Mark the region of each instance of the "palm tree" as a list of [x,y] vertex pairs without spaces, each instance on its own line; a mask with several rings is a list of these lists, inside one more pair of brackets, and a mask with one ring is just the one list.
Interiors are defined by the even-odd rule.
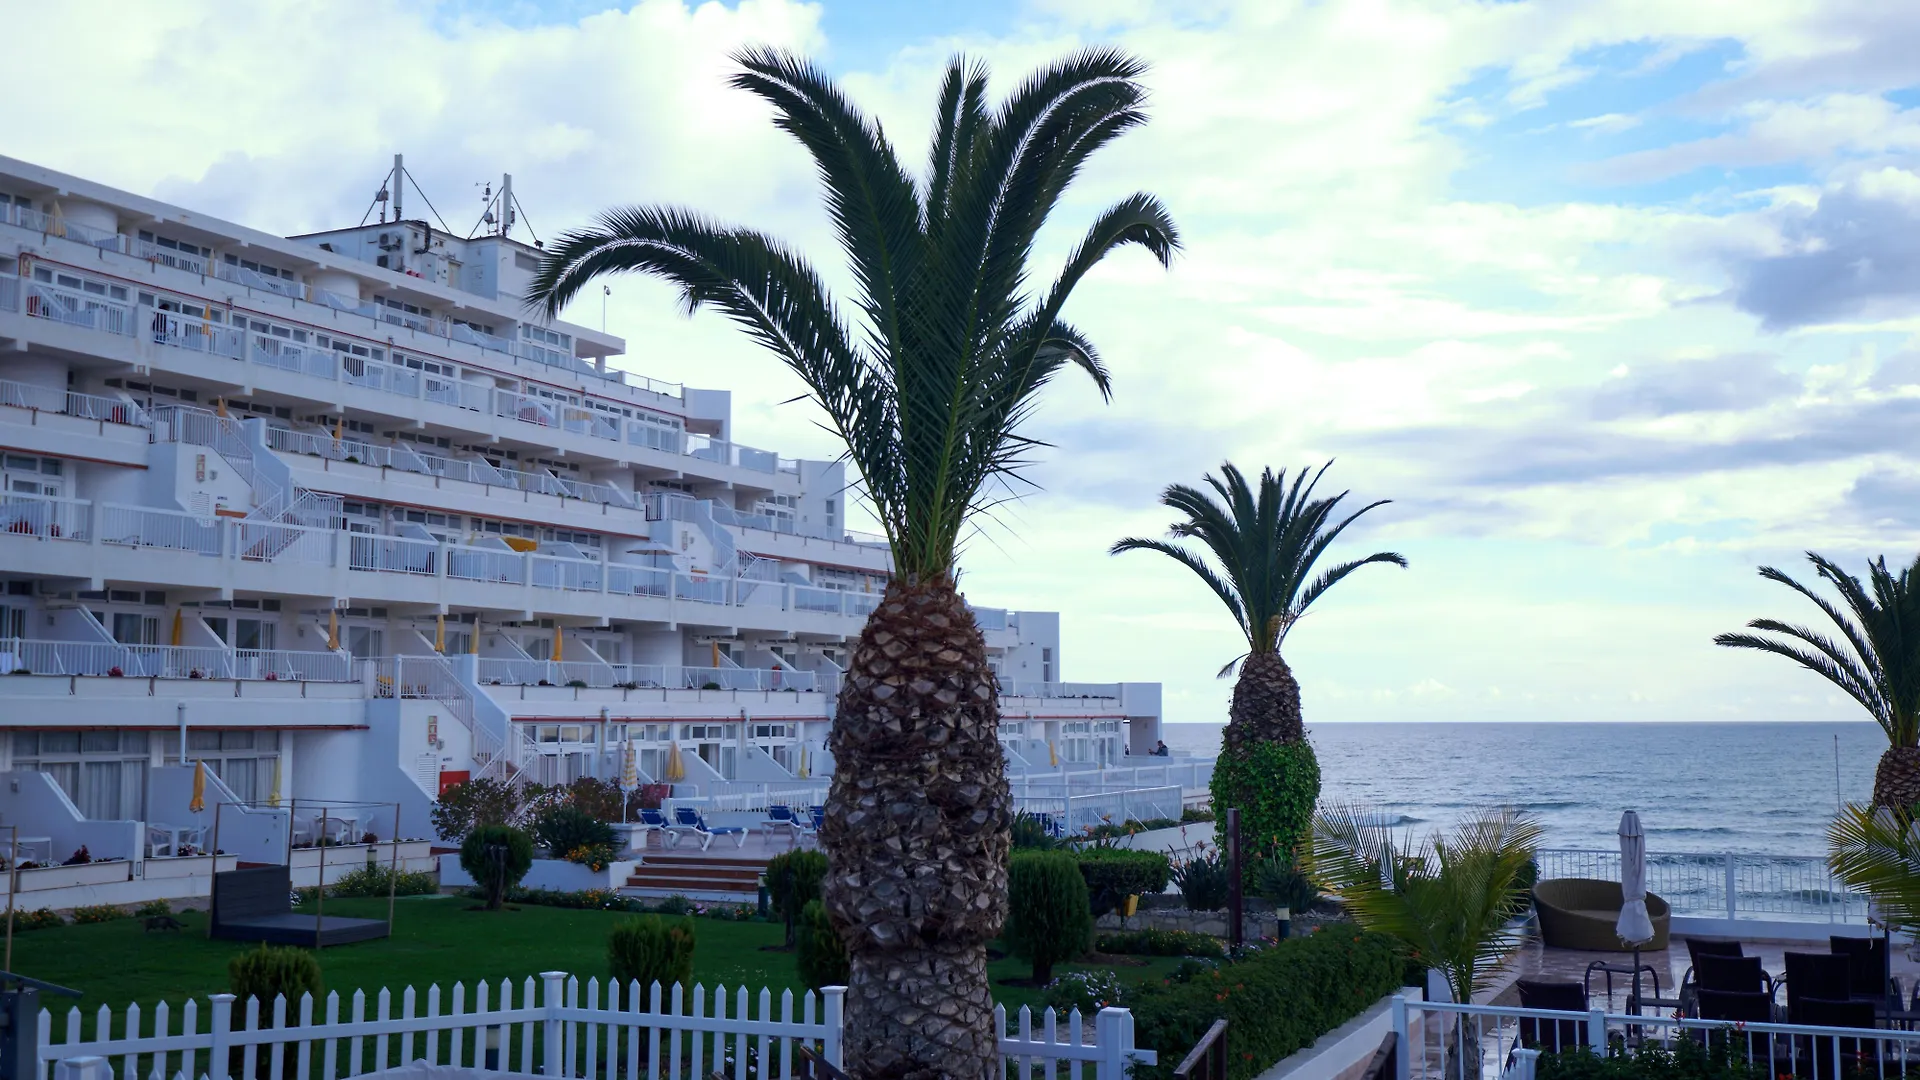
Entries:
[[1883,806],[1849,804],[1828,827],[1829,865],[1836,877],[1849,888],[1867,894],[1878,909],[1878,917],[1891,928],[1920,926],[1920,830],[1915,829],[1909,816]]
[[1109,377],[1089,340],[1060,317],[1071,292],[1105,255],[1133,243],[1167,265],[1179,243],[1174,223],[1156,198],[1137,193],[1102,211],[1050,283],[1030,265],[1037,233],[1089,156],[1144,120],[1143,64],[1115,50],[1080,51],[1034,74],[997,108],[988,101],[986,68],[956,57],[944,72],[926,177],[911,178],[877,122],[861,114],[814,65],[775,50],[744,51],[732,84],[772,103],[778,124],[812,154],[855,291],[854,323],[847,319],[812,266],[769,236],[673,208],[615,208],[590,229],[566,234],[543,260],[529,297],[554,313],[599,276],[631,270],[677,284],[685,308],[717,307],[797,374],[839,438],[892,548],[893,577],[856,643],[829,739],[835,766],[822,836],[830,859],[824,903],[849,952],[846,1054],[856,1077],[982,1077],[998,1070],[985,949],[1005,919],[1010,813],[995,680],[975,619],[955,586],[956,557],[964,531],[1041,444],[1017,433],[1043,387],[1069,364],[1084,370],[1106,396]]
[[[1312,877],[1341,900],[1350,914],[1364,927],[1398,937],[1421,960],[1444,976],[1456,1002],[1470,1002],[1474,993],[1488,988],[1499,967],[1524,941],[1512,923],[1527,907],[1526,876],[1543,832],[1531,817],[1508,808],[1483,810],[1465,817],[1446,838],[1436,833],[1417,848],[1410,836],[1397,846],[1391,834],[1358,805],[1329,806],[1314,821],[1311,860]],[[1468,1073],[1478,1074],[1478,1025],[1462,1023],[1446,1072],[1459,1076],[1458,1062],[1466,1062]]]
[[1774,567],[1760,567],[1761,577],[1782,583],[1812,601],[1838,629],[1844,643],[1804,626],[1764,618],[1748,622],[1749,628],[1781,635],[1775,638],[1745,633],[1723,633],[1714,638],[1718,645],[1759,650],[1786,657],[1837,685],[1870,713],[1890,740],[1876,770],[1872,804],[1906,813],[1920,802],[1920,557],[1896,576],[1888,568],[1884,556],[1868,563],[1871,591],[1828,558],[1810,551],[1806,554],[1819,575],[1839,592],[1846,610]]
[[[1399,553],[1380,552],[1332,566],[1314,577],[1314,567],[1335,539],[1356,520],[1389,500],[1373,501],[1341,519],[1334,516],[1348,492],[1316,500],[1314,489],[1331,462],[1311,474],[1303,468],[1288,487],[1284,470],[1263,469],[1257,493],[1230,461],[1204,479],[1220,499],[1190,485],[1171,484],[1159,501],[1183,516],[1170,528],[1168,541],[1128,537],[1112,545],[1110,555],[1139,549],[1160,552],[1192,570],[1230,611],[1247,643],[1247,651],[1219,671],[1221,678],[1240,668],[1211,785],[1215,808],[1239,807],[1248,850],[1255,855],[1288,858],[1307,830],[1319,791],[1319,769],[1302,724],[1299,686],[1279,652],[1286,635],[1316,599],[1360,567],[1375,563],[1408,564]],[[1213,558],[1175,542],[1194,537]]]

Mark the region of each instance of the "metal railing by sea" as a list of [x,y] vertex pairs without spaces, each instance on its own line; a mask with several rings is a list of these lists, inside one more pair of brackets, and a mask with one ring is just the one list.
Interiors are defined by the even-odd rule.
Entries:
[[[1671,903],[1674,915],[1718,919],[1860,922],[1866,918],[1866,897],[1848,890],[1830,872],[1823,857],[1812,855],[1774,855],[1726,852],[1649,852],[1647,856],[1647,890]],[[1566,878],[1620,879],[1620,858],[1618,850],[1595,849],[1543,848],[1535,855],[1541,879]]]

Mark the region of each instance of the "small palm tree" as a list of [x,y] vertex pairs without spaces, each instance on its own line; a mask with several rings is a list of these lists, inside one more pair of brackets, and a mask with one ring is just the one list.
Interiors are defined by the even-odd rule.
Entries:
[[[1348,492],[1316,500],[1313,490],[1331,462],[1310,474],[1303,468],[1287,486],[1285,471],[1262,470],[1257,493],[1231,462],[1203,478],[1220,499],[1187,484],[1166,487],[1159,501],[1182,516],[1169,530],[1169,541],[1127,537],[1112,546],[1110,554],[1139,550],[1157,551],[1193,571],[1230,611],[1247,644],[1247,653],[1228,662],[1218,673],[1223,678],[1239,667],[1220,757],[1211,780],[1214,807],[1239,807],[1250,852],[1271,857],[1288,855],[1306,832],[1319,791],[1319,769],[1302,724],[1299,686],[1279,652],[1287,634],[1317,599],[1360,567],[1381,562],[1406,567],[1407,559],[1395,552],[1380,552],[1334,565],[1315,575],[1318,560],[1350,524],[1389,500],[1374,501],[1341,518],[1336,515]],[[1173,542],[1197,538],[1206,554]]]
[[[1512,925],[1528,904],[1525,882],[1543,832],[1533,818],[1509,808],[1482,810],[1463,819],[1447,837],[1436,833],[1416,847],[1410,835],[1399,844],[1359,806],[1329,806],[1315,818],[1311,851],[1311,876],[1338,898],[1361,926],[1397,937],[1421,960],[1442,973],[1456,1001],[1470,1002],[1474,993],[1488,988],[1502,963],[1520,947],[1524,937]],[[1461,1076],[1456,1063],[1467,1062],[1468,1074],[1478,1074],[1477,1026],[1462,1024],[1447,1073]]]
[[822,836],[830,861],[823,902],[850,955],[846,1055],[856,1076],[984,1077],[1000,1070],[984,950],[1005,920],[1011,805],[998,729],[998,694],[981,633],[954,580],[958,550],[968,524],[1040,443],[1017,434],[1045,384],[1071,365],[1086,371],[1105,395],[1109,379],[1091,343],[1061,316],[1074,287],[1110,252],[1138,244],[1166,265],[1178,246],[1176,227],[1157,199],[1138,193],[1103,211],[1049,284],[1030,262],[1037,234],[1073,178],[1094,152],[1144,121],[1143,65],[1103,48],[1074,54],[1033,75],[997,108],[988,103],[986,69],[955,58],[942,80],[927,175],[911,178],[878,123],[859,112],[815,66],[777,51],[746,51],[732,84],[773,104],[777,123],[812,154],[856,294],[851,325],[811,265],[766,235],[672,208],[610,210],[594,228],[566,234],[543,260],[529,298],[554,313],[599,276],[634,270],[676,283],[686,308],[717,307],[797,374],[839,438],[892,548],[893,576],[855,647],[829,739],[835,767]]
[[1910,816],[1882,806],[1850,804],[1828,825],[1829,867],[1843,884],[1872,898],[1884,922],[1893,928],[1920,926],[1920,830],[1915,829]]
[[1819,575],[1839,592],[1846,610],[1776,568],[1764,566],[1758,571],[1763,578],[1782,583],[1812,601],[1839,630],[1841,642],[1810,628],[1771,619],[1754,619],[1747,626],[1781,636],[1771,637],[1745,633],[1722,633],[1714,639],[1718,645],[1759,650],[1787,657],[1833,683],[1868,710],[1890,741],[1876,769],[1872,802],[1877,806],[1908,812],[1920,801],[1920,557],[1896,576],[1888,568],[1884,556],[1868,563],[1871,590],[1823,555],[1806,553]]

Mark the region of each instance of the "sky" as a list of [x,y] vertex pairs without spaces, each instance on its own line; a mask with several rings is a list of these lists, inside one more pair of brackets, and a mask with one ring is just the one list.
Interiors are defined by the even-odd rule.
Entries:
[[[479,218],[481,185],[509,171],[533,232],[546,239],[618,203],[679,204],[791,239],[835,282],[846,281],[805,153],[771,125],[769,109],[725,85],[734,49],[766,43],[813,56],[883,125],[911,164],[922,161],[939,70],[957,52],[989,62],[998,94],[1047,61],[1083,45],[1117,44],[1150,63],[1151,122],[1093,160],[1044,234],[1036,260],[1046,277],[1101,207],[1138,189],[1160,195],[1183,230],[1185,249],[1168,271],[1137,250],[1113,257],[1082,285],[1065,314],[1100,347],[1115,382],[1110,405],[1082,378],[1052,386],[1026,432],[1046,441],[1023,499],[981,522],[962,556],[963,588],[976,604],[1063,612],[1062,675],[1073,680],[1163,682],[1169,722],[1221,721],[1231,685],[1213,674],[1242,649],[1227,613],[1190,573],[1157,554],[1106,555],[1115,538],[1165,533],[1158,492],[1232,461],[1247,470],[1331,466],[1321,489],[1389,503],[1350,530],[1335,555],[1401,551],[1410,567],[1368,567],[1325,595],[1286,640],[1309,724],[1373,720],[1855,720],[1859,707],[1779,658],[1716,648],[1711,637],[1759,616],[1816,620],[1812,605],[1755,574],[1764,563],[1803,573],[1810,548],[1863,572],[1867,558],[1913,559],[1920,504],[1920,4],[1867,0],[1540,0],[1535,2],[1008,0],[947,4],[534,0],[167,0],[71,0],[8,8],[16,41],[87,40],[87,47],[22,50],[8,60],[12,85],[45,88],[33,121],[0,129],[0,152],[283,234],[357,223],[396,150],[455,230]],[[683,317],[666,285],[621,278],[605,304],[605,327],[627,338],[631,371],[734,392],[736,440],[807,458],[838,454],[792,377],[717,314]],[[569,315],[599,327],[600,296]]]

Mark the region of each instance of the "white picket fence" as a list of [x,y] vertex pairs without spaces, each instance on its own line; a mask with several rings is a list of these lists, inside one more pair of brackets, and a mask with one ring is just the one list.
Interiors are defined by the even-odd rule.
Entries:
[[[75,1072],[105,1080],[248,1080],[341,1080],[415,1062],[558,1078],[652,1080],[705,1080],[716,1073],[738,1080],[785,1080],[798,1074],[794,1045],[801,1042],[834,1066],[842,1066],[844,987],[797,995],[759,990],[654,985],[645,993],[636,981],[621,994],[617,983],[547,971],[520,984],[517,1002],[513,982],[457,984],[445,995],[439,986],[350,996],[274,1000],[264,1017],[258,998],[248,998],[237,1015],[234,995],[212,994],[204,1031],[199,1003],[190,999],[176,1015],[164,1001],[147,1014],[131,1004],[118,1020],[102,1005],[89,1028],[79,1008],[68,1010],[62,1040],[55,1043],[51,1014],[41,1011],[37,1080]],[[1156,1064],[1156,1053],[1134,1047],[1133,1017],[1126,1009],[1101,1009],[1089,1041],[1081,1014],[1021,1009],[1013,1027],[1003,1006],[995,1011],[1006,1075],[1021,1080],[1065,1066],[1070,1080],[1125,1080],[1130,1062]]]

